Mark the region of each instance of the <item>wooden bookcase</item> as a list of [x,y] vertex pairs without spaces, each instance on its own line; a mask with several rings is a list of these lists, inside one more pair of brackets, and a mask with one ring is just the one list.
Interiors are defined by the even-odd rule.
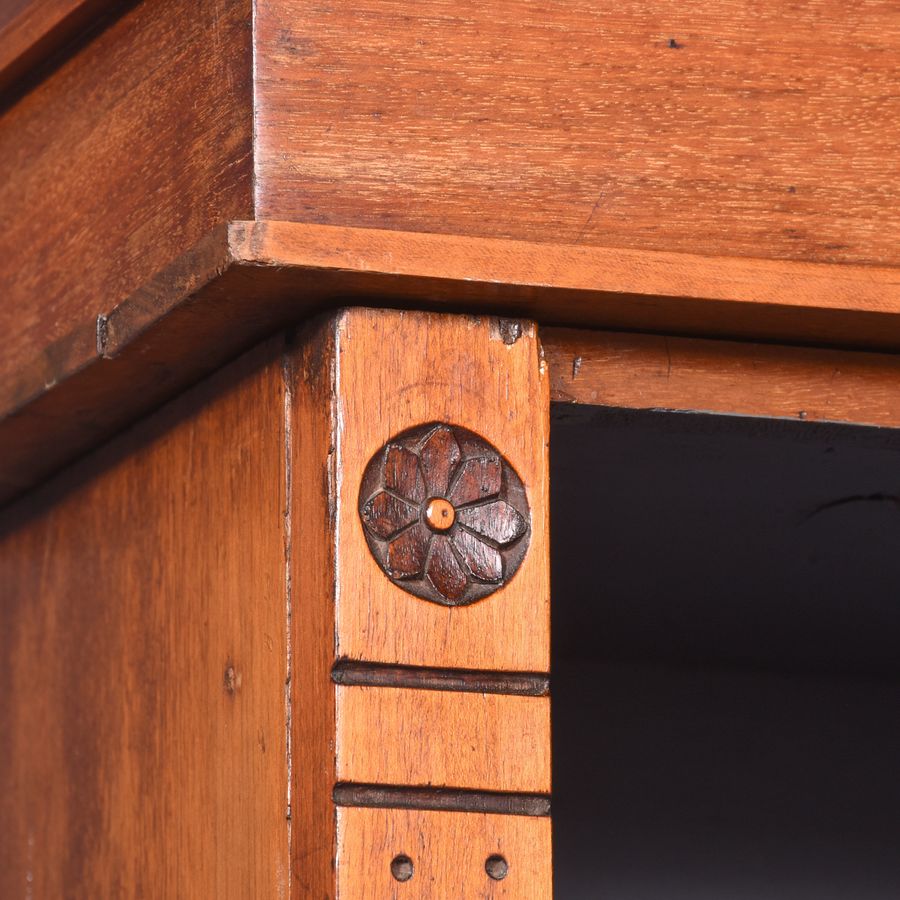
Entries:
[[356,3],[18,0],[0,12],[0,313],[0,675],[0,897],[511,898],[766,897],[894,897],[900,889],[896,808],[898,582],[891,550],[900,416],[898,11],[889,4],[703,2],[694,4]]

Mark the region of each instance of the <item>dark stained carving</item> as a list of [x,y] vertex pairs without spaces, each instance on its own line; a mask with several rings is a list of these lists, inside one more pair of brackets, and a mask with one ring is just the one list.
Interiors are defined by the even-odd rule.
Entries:
[[411,524],[418,518],[418,509],[400,498],[386,492],[381,492],[367,506],[366,511],[367,523],[378,536],[384,538],[390,538],[399,531]]
[[332,799],[337,806],[348,807],[431,810],[447,812],[461,812],[540,817],[551,816],[551,800],[549,795],[500,792],[440,787],[423,787],[346,783],[339,783],[333,788]]
[[432,423],[400,433],[376,454],[366,467],[360,491],[359,511],[368,546],[387,576],[406,591],[424,599],[450,606],[467,605],[488,596],[509,581],[525,557],[530,537],[530,514],[524,486],[516,472],[493,446],[473,432],[455,425]]
[[542,673],[492,671],[395,665],[343,659],[334,664],[332,671],[332,679],[335,684],[352,686],[406,688],[411,689],[543,697],[549,696],[549,675]]

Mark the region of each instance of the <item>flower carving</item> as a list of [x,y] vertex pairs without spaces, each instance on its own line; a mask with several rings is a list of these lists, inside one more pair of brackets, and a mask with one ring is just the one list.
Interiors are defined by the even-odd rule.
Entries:
[[530,534],[530,514],[523,484],[512,467],[493,446],[473,432],[455,425],[431,424],[403,432],[392,439],[373,457],[365,471],[360,494],[359,511],[369,549],[389,578],[405,590],[424,599],[450,606],[467,605],[494,592],[511,578],[524,558]]

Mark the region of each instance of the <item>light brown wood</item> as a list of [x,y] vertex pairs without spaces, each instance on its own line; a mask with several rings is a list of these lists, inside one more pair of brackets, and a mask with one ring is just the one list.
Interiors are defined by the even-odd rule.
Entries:
[[338,780],[370,784],[443,786],[528,793],[549,793],[551,783],[550,760],[550,705],[548,697],[526,697],[389,688],[341,687],[337,689],[337,738]]
[[[529,793],[521,803],[508,793],[509,808],[538,809],[550,787],[549,699],[545,696],[508,696],[489,692],[506,684],[490,674],[500,669],[547,671],[549,647],[546,523],[548,392],[534,326],[528,322],[351,308],[301,332],[287,362],[291,524],[289,606],[293,643],[291,678],[293,897],[357,897],[359,888],[341,885],[336,841],[356,841],[357,820],[334,807],[331,792],[341,782],[344,802],[357,802],[373,786],[391,786],[392,804],[447,803],[446,797],[412,795],[405,789],[426,786],[488,791],[494,804],[497,791]],[[365,541],[358,503],[364,467],[379,448],[399,431],[436,420],[476,429],[503,452],[525,482],[532,513],[530,548],[519,571],[506,587],[470,606],[446,607],[403,591],[379,568]],[[424,672],[379,669],[381,687],[336,686],[332,667],[348,659],[426,665]],[[434,667],[486,668],[484,694],[465,689],[479,673],[454,674]],[[422,676],[430,687],[458,686],[461,691],[390,686]],[[464,793],[457,801],[467,809],[481,801]],[[458,848],[447,846],[447,858],[453,862]],[[548,822],[536,827],[549,834]]]
[[834,262],[897,263],[900,259],[900,96],[900,7],[884,0],[802,0],[792,4],[746,0],[583,0],[554,4],[469,0],[364,0],[353,4],[310,4],[302,0],[260,0],[257,4],[257,181],[260,218],[731,256],[759,256]]
[[897,269],[741,259],[719,259],[664,253],[652,253],[270,222],[240,222],[219,228],[112,311],[107,306],[100,348],[93,316],[0,382],[0,498],[16,494],[271,331],[334,304],[361,303],[496,312],[558,323],[889,349],[900,349],[900,277]]
[[[549,671],[549,578],[547,528],[548,506],[547,481],[549,426],[548,384],[533,324],[510,322],[506,331],[496,319],[358,309],[344,312],[336,322],[337,390],[335,413],[336,518],[337,544],[336,657],[393,663],[496,670]],[[430,422],[443,422],[475,430],[508,460],[525,485],[531,512],[531,543],[521,567],[508,584],[484,600],[463,608],[442,606],[411,595],[385,577],[367,546],[357,507],[364,468],[384,444],[401,431]]]
[[[803,309],[897,314],[900,310],[900,269],[896,266],[837,265],[696,253],[632,250],[607,246],[573,246],[558,240],[539,242],[477,238],[456,235],[403,233],[388,230],[314,226],[276,220],[233,224],[229,240],[234,260],[262,266],[294,266],[433,279],[438,291],[448,283],[470,280],[483,285],[529,287],[532,296],[519,299],[529,303],[535,318],[552,321],[559,317],[581,324],[598,321],[614,297],[695,300],[701,310],[710,301]],[[544,297],[539,289],[570,292],[561,297],[550,294]],[[707,309],[689,324],[699,326]],[[560,298],[569,301],[559,309]]]
[[896,355],[837,351],[822,349],[565,329],[547,329],[541,334],[551,378],[551,398],[557,402],[643,409],[653,408],[892,427],[900,427],[900,359]]
[[5,696],[0,713],[0,897],[143,897],[204,898],[287,897],[288,877],[286,706],[284,403],[278,345],[269,345],[240,361],[4,515],[0,553],[0,679]]
[[[0,111],[0,258],[7,260],[0,282],[0,333],[9,336],[0,359],[0,382],[8,384],[23,367],[63,359],[77,364],[85,352],[96,351],[96,318],[134,293],[223,220],[252,217],[251,0],[171,0],[163,5],[146,2],[134,5],[14,104]],[[71,337],[79,325],[86,328],[85,343]]]
[[[549,819],[524,817],[419,811],[367,809],[340,809],[339,814],[339,833],[338,882],[341,898],[356,900],[384,900],[390,898],[417,900],[471,900],[475,898],[507,898],[511,900],[545,900],[552,896],[551,832]],[[413,877],[405,883],[398,883],[391,874],[390,863],[399,854],[407,855],[413,862]],[[490,880],[484,868],[487,857],[500,853],[508,862],[508,875],[501,881]]]
[[285,359],[287,394],[285,408],[288,443],[288,550],[289,554],[288,613],[292,642],[291,669],[287,689],[291,705],[291,898],[335,898],[336,821],[331,792],[336,781],[335,734],[336,727],[334,686],[331,679],[335,640],[334,615],[335,575],[334,555],[335,471],[332,414],[336,387],[334,330],[328,322],[302,332]]

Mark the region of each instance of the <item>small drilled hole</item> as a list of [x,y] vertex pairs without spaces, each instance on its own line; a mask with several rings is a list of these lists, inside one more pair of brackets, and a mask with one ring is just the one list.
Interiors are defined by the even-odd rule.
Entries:
[[410,880],[414,873],[414,869],[412,861],[408,856],[400,854],[396,856],[392,861],[390,866],[392,875],[394,879],[400,882],[405,882]]
[[508,875],[509,867],[507,861],[502,855],[490,855],[485,862],[485,869],[488,875],[491,879],[499,881],[504,879]]

